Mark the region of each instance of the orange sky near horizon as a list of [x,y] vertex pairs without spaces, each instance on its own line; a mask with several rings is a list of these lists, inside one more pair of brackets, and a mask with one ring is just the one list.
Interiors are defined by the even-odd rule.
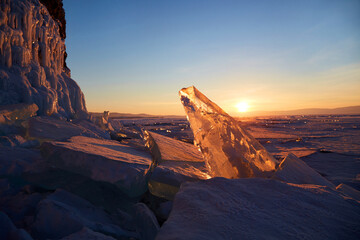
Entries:
[[[253,74],[246,77],[253,80],[247,84],[241,83],[241,86],[223,86],[217,89],[206,86],[195,86],[201,91],[210,99],[230,114],[235,115],[246,116],[246,113],[239,113],[236,106],[240,102],[246,102],[249,106],[247,112],[262,111],[281,111],[294,110],[308,108],[334,108],[360,105],[360,63],[311,75],[299,76],[294,77],[289,76]],[[128,86],[109,86],[106,91],[109,91],[109,98],[98,102],[97,91],[85,92],[89,112],[101,112],[105,110],[122,113],[143,113],[159,115],[183,115],[184,113],[180,100],[178,96],[178,92],[182,87],[167,92],[165,97],[161,96],[156,99],[147,99],[146,94],[147,88],[143,89],[138,85],[139,94],[135,96],[129,96],[129,100],[121,101],[113,97],[118,88],[121,89]],[[293,78],[291,82],[286,83],[286,78]],[[337,79],[347,79],[342,82]],[[133,100],[134,97],[139,99],[137,101]],[[224,78],[232,78],[228,76]]]

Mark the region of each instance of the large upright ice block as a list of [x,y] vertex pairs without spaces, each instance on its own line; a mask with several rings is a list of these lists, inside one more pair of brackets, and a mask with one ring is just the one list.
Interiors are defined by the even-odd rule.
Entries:
[[188,119],[195,138],[195,144],[199,147],[207,162],[213,177],[237,178],[250,177],[258,177],[266,175],[266,173],[275,170],[277,164],[277,160],[273,158],[259,142],[253,137],[234,119],[194,87],[192,86],[187,88],[183,88],[179,93]]

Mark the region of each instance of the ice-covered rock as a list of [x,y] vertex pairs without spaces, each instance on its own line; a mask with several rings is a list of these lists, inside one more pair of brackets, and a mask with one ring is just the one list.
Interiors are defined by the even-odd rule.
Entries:
[[143,203],[138,203],[133,207],[135,207],[135,211],[136,219],[137,230],[142,240],[152,240],[156,238],[157,233],[160,228],[159,224],[153,212]]
[[4,239],[5,240],[9,239],[23,240],[31,240],[33,239],[25,230],[21,229],[17,229],[15,226],[6,214],[2,212],[0,212],[0,239]]
[[275,170],[277,162],[257,140],[249,133],[235,120],[193,86],[180,90],[181,101],[183,105],[192,130],[194,134],[195,143],[199,148],[204,156],[210,168],[212,176],[216,176],[230,178],[255,177],[267,175],[268,172]]
[[152,194],[156,196],[172,200],[182,183],[186,181],[193,181],[201,179],[208,179],[210,177],[205,166],[205,162],[201,154],[196,147],[190,144],[148,131],[144,131],[144,135],[147,147],[150,149],[153,159],[155,168],[153,168],[149,182],[149,189]]
[[284,181],[289,183],[302,184],[312,184],[326,186],[334,188],[336,187],[333,184],[323,177],[320,174],[310,167],[303,161],[294,155],[295,154],[289,153],[280,164],[274,174],[273,178]]
[[16,226],[30,231],[29,226],[31,226],[33,222],[35,210],[39,201],[43,200],[43,195],[40,193],[34,192],[30,185],[26,185],[20,188],[18,185],[21,183],[21,178],[16,178],[10,179],[9,184],[9,188],[5,192],[1,192],[0,203],[0,210],[6,213],[10,217],[12,221]]
[[103,129],[102,129],[94,124],[94,123],[89,120],[81,119],[75,119],[77,120],[73,120],[72,123],[85,128],[88,130],[89,130],[97,135],[102,138],[107,139],[111,139],[110,136],[109,132]]
[[120,132],[124,127],[123,125],[119,120],[109,119],[108,122],[113,128],[115,132]]
[[113,236],[117,238],[136,238],[138,234],[123,229],[114,219],[102,210],[98,209],[85,200],[63,190],[58,190],[49,196],[38,204],[36,217],[32,229],[34,236],[39,239],[59,239],[81,230],[86,227],[96,232],[100,232],[107,235]]
[[32,148],[40,146],[39,141],[35,140],[27,140],[22,137],[23,136],[17,135],[10,135],[8,136],[0,136],[0,146],[4,146],[13,147],[17,146],[18,147]]
[[105,210],[105,211],[120,214],[122,219],[126,219],[128,229],[132,229],[131,226],[134,226],[133,230],[135,231],[135,224],[132,224],[132,217],[128,214],[131,214],[133,204],[137,202],[140,198],[133,198],[128,196],[120,189],[117,186],[107,182],[93,180],[88,177],[75,173],[56,168],[50,168],[34,173],[25,173],[21,176],[25,181],[39,189],[44,189],[48,191],[54,191],[60,188],[87,200],[95,206]]
[[29,119],[27,122],[27,127],[26,138],[33,140],[35,139],[41,142],[49,140],[65,140],[74,136],[84,136],[96,138],[100,138],[104,137],[108,139],[110,135],[98,128],[90,122],[85,121],[87,120],[82,121],[77,124],[67,121],[46,116],[40,116]]
[[83,175],[97,181],[103,181],[111,183],[117,186],[130,196],[139,196],[147,190],[147,174],[152,162],[151,155],[143,150],[132,147],[128,145],[121,144],[116,141],[91,138],[87,137],[78,136],[70,138],[67,142],[44,142],[41,147],[42,154],[48,161],[56,167],[65,170]]
[[110,131],[114,131],[115,130],[111,123],[110,124],[109,117],[109,111],[104,111],[102,115],[96,114],[91,114],[90,118],[92,122],[93,122],[102,129]]
[[156,213],[158,217],[159,216],[162,219],[168,219],[169,216],[172,208],[173,202],[174,201],[168,201],[160,203]]
[[39,108],[36,104],[26,104],[22,103],[24,104],[20,104],[6,105],[0,106],[0,124],[3,123],[10,123],[19,120],[25,120],[29,118],[30,117],[35,116]]
[[221,178],[214,178],[206,181],[184,183],[175,198],[173,208],[168,219],[161,228],[157,236],[158,240],[167,239],[261,239],[360,239],[360,205],[346,200],[335,191],[327,187],[315,185],[301,185],[291,184],[275,180],[258,178],[229,179]]
[[[5,105],[21,103],[25,103],[29,104],[34,103],[39,107],[38,113],[42,115],[48,115],[55,114],[70,118],[80,118],[88,116],[85,104],[84,95],[74,80],[70,78],[70,72],[65,63],[65,35],[60,33],[59,29],[65,29],[65,21],[55,21],[49,13],[48,9],[37,0],[2,0],[0,6],[0,105]],[[62,6],[58,6],[63,10]]]

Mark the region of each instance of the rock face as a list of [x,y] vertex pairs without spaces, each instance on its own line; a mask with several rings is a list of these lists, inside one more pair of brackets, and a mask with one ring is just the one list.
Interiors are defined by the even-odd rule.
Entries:
[[184,183],[175,198],[173,208],[168,219],[161,228],[157,236],[157,240],[168,239],[291,239],[359,239],[360,235],[359,229],[360,207],[352,201],[348,201],[341,197],[336,191],[329,188],[312,185],[300,185],[290,184],[274,180],[257,178],[235,179],[214,178],[206,181]]
[[[38,115],[59,115],[68,118],[78,118],[87,117],[87,113],[84,96],[76,82],[70,78],[70,73],[65,64],[65,56],[66,56],[64,35],[65,23],[60,16],[60,5],[55,6],[56,11],[52,9],[54,16],[58,17],[57,22],[52,18],[47,8],[37,0],[21,0],[15,1],[3,0],[0,5],[0,105],[5,105],[21,103],[35,103],[39,108]],[[50,1],[47,1],[51,7]]]
[[274,170],[275,170],[277,162],[257,140],[249,133],[235,120],[193,86],[181,90],[180,93],[182,103],[194,134],[195,142],[199,147],[207,162],[213,177],[239,178],[248,177],[261,177]]

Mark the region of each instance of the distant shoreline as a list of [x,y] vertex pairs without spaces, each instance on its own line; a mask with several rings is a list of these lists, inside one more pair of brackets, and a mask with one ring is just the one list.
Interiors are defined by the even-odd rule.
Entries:
[[[230,113],[229,115],[237,118],[246,117],[259,117],[282,116],[300,116],[317,115],[321,116],[332,115],[350,115],[354,116],[359,115],[360,117],[360,106],[348,106],[350,107],[332,108],[334,109],[326,108],[311,108],[294,110],[276,111],[258,111],[243,113]],[[109,119],[130,119],[153,118],[186,118],[186,115],[155,115],[140,113],[139,114],[110,112]],[[104,113],[90,112],[94,116],[100,116]]]

